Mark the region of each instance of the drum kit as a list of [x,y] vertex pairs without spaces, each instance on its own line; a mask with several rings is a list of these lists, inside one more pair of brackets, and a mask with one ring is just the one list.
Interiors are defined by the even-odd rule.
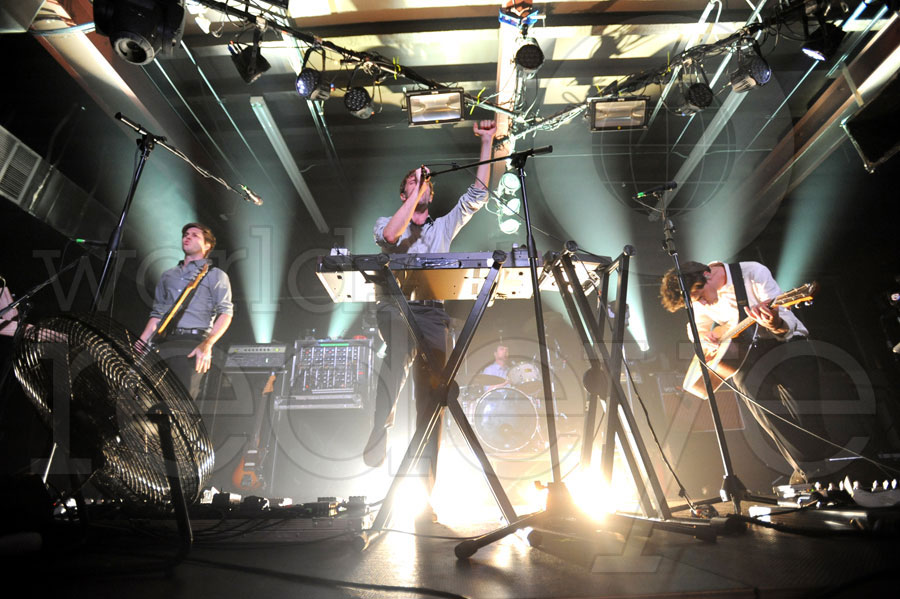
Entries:
[[460,402],[475,432],[485,447],[497,453],[528,452],[538,452],[544,449],[542,430],[543,415],[542,408],[543,383],[539,365],[528,361],[517,364],[509,369],[506,378],[483,373],[474,375],[466,386],[461,387]]

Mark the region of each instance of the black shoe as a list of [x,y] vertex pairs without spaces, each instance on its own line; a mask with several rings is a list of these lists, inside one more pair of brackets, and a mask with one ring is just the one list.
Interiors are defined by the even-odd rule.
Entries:
[[381,466],[385,462],[386,454],[387,430],[383,427],[376,427],[371,433],[364,450],[363,458],[366,465],[373,468]]

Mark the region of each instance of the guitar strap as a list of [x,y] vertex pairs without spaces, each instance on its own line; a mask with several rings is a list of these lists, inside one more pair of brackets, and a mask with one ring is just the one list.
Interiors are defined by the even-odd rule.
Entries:
[[742,320],[747,316],[743,309],[749,306],[748,296],[739,263],[733,263],[728,265],[734,287],[737,302],[738,318],[737,323]]
[[208,273],[210,269],[201,270],[192,282],[193,287],[189,286],[185,290],[182,295],[162,318],[161,323],[154,335],[154,337],[158,335],[167,336],[169,331],[166,329],[171,322],[175,324],[192,300],[202,281]]

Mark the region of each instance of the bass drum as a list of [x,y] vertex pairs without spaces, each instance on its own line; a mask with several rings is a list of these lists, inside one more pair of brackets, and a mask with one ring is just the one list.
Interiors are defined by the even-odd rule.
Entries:
[[507,376],[508,380],[519,390],[529,395],[536,395],[540,394],[543,388],[540,366],[530,362],[522,362],[510,369]]
[[503,387],[486,392],[477,401],[470,405],[468,417],[475,432],[485,446],[496,452],[512,452],[519,451],[529,446],[539,433],[539,409],[534,400],[519,390],[511,387]]

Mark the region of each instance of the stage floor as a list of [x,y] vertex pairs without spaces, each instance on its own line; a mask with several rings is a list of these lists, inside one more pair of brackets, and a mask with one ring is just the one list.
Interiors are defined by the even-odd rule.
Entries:
[[[458,560],[453,552],[460,538],[496,529],[495,523],[446,526],[442,524],[402,525],[376,536],[362,552],[341,522],[234,518],[193,520],[194,544],[186,558],[167,570],[166,562],[177,554],[178,538],[173,522],[95,518],[83,537],[77,526],[47,543],[48,551],[40,555],[23,555],[5,563],[19,569],[19,578],[73,597],[170,597],[307,597],[311,598],[376,597],[566,598],[683,596],[726,597],[855,597],[896,590],[900,570],[896,565],[896,537],[847,534],[792,534],[750,524],[744,533],[720,535],[715,542],[705,542],[680,533],[648,529],[645,524],[600,526],[591,541],[545,537],[540,547],[531,547],[522,532],[479,549],[471,558]],[[789,525],[821,529],[830,516],[800,514],[781,519]],[[895,513],[885,520],[896,523]]]

